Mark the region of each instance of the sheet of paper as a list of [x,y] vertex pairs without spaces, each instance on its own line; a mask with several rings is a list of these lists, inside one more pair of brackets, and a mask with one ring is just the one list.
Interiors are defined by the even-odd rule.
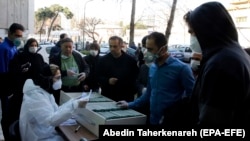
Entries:
[[85,100],[89,100],[91,93],[92,95],[92,90],[89,91],[91,92],[86,93],[88,92],[83,92],[80,99]]

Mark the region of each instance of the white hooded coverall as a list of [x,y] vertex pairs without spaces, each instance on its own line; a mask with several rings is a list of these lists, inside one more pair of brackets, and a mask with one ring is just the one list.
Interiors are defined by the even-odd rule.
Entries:
[[58,107],[52,94],[50,94],[39,86],[35,85],[31,79],[27,79],[25,83],[23,89],[24,94],[21,109],[19,121],[20,131],[22,141],[65,141],[58,133],[54,128],[59,125],[65,121],[71,118],[76,112],[78,108],[78,100],[71,100],[62,105]]

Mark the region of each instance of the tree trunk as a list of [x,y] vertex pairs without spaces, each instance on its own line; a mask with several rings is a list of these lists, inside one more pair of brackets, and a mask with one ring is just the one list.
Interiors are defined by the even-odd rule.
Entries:
[[167,26],[165,33],[166,41],[167,39],[167,44],[166,45],[168,46],[169,39],[171,32],[172,27],[174,19],[175,12],[177,3],[177,0],[173,0],[173,4],[172,4],[170,16],[168,21]]
[[41,39],[42,29],[44,25],[45,21],[45,20],[44,18],[40,29],[39,31],[40,33],[40,41],[41,43]]
[[134,41],[134,32],[135,22],[134,24],[135,20],[135,14],[136,4],[136,0],[132,0],[132,9],[131,14],[130,29],[130,33],[129,42],[129,46],[131,46]]
[[47,39],[48,42],[49,40],[50,34],[54,23],[57,18],[59,14],[59,12],[57,12],[57,13],[52,20],[52,21],[49,28]]

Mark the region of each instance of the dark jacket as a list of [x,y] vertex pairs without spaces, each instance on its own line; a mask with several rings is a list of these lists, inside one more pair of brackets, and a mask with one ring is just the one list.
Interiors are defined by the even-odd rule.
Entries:
[[142,91],[144,87],[145,89],[147,86],[148,79],[149,75],[149,66],[148,66],[145,64],[143,64],[139,69],[139,73],[138,75],[137,82],[138,94],[137,92],[138,96],[138,97],[142,95]]
[[232,19],[227,11],[223,6],[223,5],[217,2],[209,2],[200,6],[190,13],[190,26],[192,27],[201,47],[203,57],[201,63],[201,69],[196,82],[192,98],[193,108],[193,118],[199,126],[226,127],[231,127],[235,125],[249,125],[250,120],[250,58],[246,52],[241,47],[238,42],[237,30]]
[[89,87],[89,89],[91,89],[96,92],[98,92],[100,87],[98,81],[97,72],[97,68],[98,62],[100,58],[100,56],[98,55],[96,56],[88,55],[84,57],[84,58],[86,62],[89,66],[90,70],[90,72],[88,76],[85,81],[85,85],[86,83]]
[[[29,53],[27,48],[27,50],[25,51],[19,51],[14,57],[11,61],[9,65],[9,72],[10,72],[14,88],[13,87],[14,92],[21,93],[22,93],[22,89],[26,79],[31,79],[41,74],[44,68],[49,66],[44,60],[42,56],[40,54],[36,53]],[[29,61],[30,64],[29,68],[27,72],[22,72],[22,68],[23,69],[21,66]]]
[[[88,77],[90,71],[89,68],[88,64],[86,62],[82,56],[78,53],[74,51],[73,50],[72,54],[74,58],[79,69],[79,73],[84,72],[86,73],[86,77]],[[67,76],[67,71],[63,70],[65,71],[61,70],[61,52],[59,52],[59,53],[55,55],[55,56],[51,58],[49,64],[55,64],[59,66],[61,73],[62,77]],[[80,85],[83,87],[84,83],[84,81],[82,81]]]
[[[136,62],[137,61],[127,54],[123,52],[122,51],[122,55],[118,58],[114,58],[111,53],[108,54],[102,57],[99,62],[98,67],[98,79],[101,86],[101,94],[115,101],[124,100],[128,101],[132,101],[134,100],[134,96],[136,93],[136,78],[137,80],[139,70],[136,63]],[[109,84],[109,80],[111,77],[118,78],[118,80],[116,84],[115,85],[111,85]]]
[[51,48],[49,56],[49,60],[53,58],[53,56],[54,56],[60,53],[61,49],[60,45],[60,41],[58,41],[55,46]]
[[[44,60],[42,56],[41,55],[37,53],[33,54],[28,52],[28,46],[25,46],[24,52],[20,52],[23,50],[19,50],[19,51],[10,62],[9,66],[10,80],[7,80],[11,82],[11,91],[13,95],[8,101],[9,105],[9,109],[8,109],[11,114],[11,116],[7,119],[12,122],[13,122],[19,119],[20,110],[23,99],[23,88],[24,84],[27,79],[38,79],[43,72],[44,68],[48,68],[49,66]],[[29,62],[31,66],[25,66],[29,68],[27,72],[22,72],[23,68],[21,66],[26,63]]]

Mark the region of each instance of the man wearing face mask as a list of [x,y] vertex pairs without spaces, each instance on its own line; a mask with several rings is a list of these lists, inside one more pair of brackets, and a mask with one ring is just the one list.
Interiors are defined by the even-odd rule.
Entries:
[[[141,96],[141,95],[146,92],[145,91],[147,86],[148,78],[148,74],[150,65],[152,64],[154,60],[153,59],[153,55],[151,53],[147,52],[145,52],[143,58],[144,56],[143,61],[144,59],[144,64],[141,65],[139,69],[139,72],[137,80],[138,90],[137,94],[137,98]],[[143,37],[142,42],[143,47],[145,47],[146,43],[147,35]]]
[[186,64],[182,62],[168,54],[166,44],[167,42],[164,34],[158,32],[154,32],[147,36],[146,45],[148,52],[152,54],[155,61],[150,67],[149,72],[149,79],[146,93],[139,98],[132,102],[120,101],[116,103],[123,108],[137,108],[142,107],[146,104],[150,104],[150,124],[155,125],[163,124],[169,127],[174,127],[180,125],[184,126],[184,122],[183,113],[185,113],[184,108],[182,104],[191,97],[192,90],[194,85],[194,79],[191,68]]
[[85,91],[89,91],[91,88],[93,92],[99,92],[99,89],[100,87],[98,83],[97,74],[97,65],[100,58],[99,54],[100,50],[100,46],[96,43],[91,43],[89,46],[89,55],[85,56],[84,58],[86,62],[89,66],[90,70],[89,76],[86,78],[84,84],[85,82],[84,89]]
[[190,65],[193,71],[195,77],[197,77],[198,74],[200,69],[200,64],[202,57],[202,53],[201,48],[196,36],[195,35],[195,34],[189,24],[188,17],[190,16],[190,12],[187,12],[184,16],[183,18],[186,23],[188,27],[188,31],[190,34],[190,47],[192,51],[191,58],[191,60]]
[[11,112],[10,121],[11,123],[18,119],[19,117],[20,109],[23,97],[23,91],[22,91],[24,83],[25,83],[26,79],[38,77],[44,68],[48,66],[48,65],[44,60],[42,56],[42,55],[37,53],[38,47],[38,43],[36,39],[32,38],[29,39],[28,39],[22,51],[20,49],[18,52],[10,62],[9,66],[9,70],[11,78],[12,85],[13,95],[9,100],[9,111]]
[[[66,92],[83,92],[84,90],[84,81],[87,77],[89,73],[89,67],[84,58],[78,53],[73,50],[73,44],[74,46],[72,39],[68,38],[67,38],[60,40],[61,50],[58,54],[54,55],[55,56],[48,61],[50,61],[49,64],[54,64],[58,65],[62,73],[62,90]],[[56,97],[56,100],[58,104],[59,102],[60,90]]]
[[68,38],[68,35],[65,33],[63,33],[61,34],[60,34],[59,38],[60,36],[59,40],[54,47],[51,48],[49,56],[49,59],[52,59],[54,56],[55,55],[60,53],[61,49],[60,43],[61,45],[60,41],[63,39]]
[[0,98],[2,102],[2,123],[4,135],[7,141],[8,137],[8,108],[7,110],[8,105],[8,101],[7,96],[9,96],[11,93],[9,81],[9,68],[8,70],[10,60],[12,60],[14,56],[17,52],[17,48],[21,43],[21,39],[23,35],[24,30],[25,30],[23,26],[22,25],[17,23],[13,23],[9,28],[8,31],[8,35],[0,45],[0,78],[3,83],[0,86],[1,91]]
[[250,57],[241,46],[238,39],[238,31],[230,14],[223,4],[215,1],[213,2],[207,2],[200,5],[192,11],[190,11],[186,17],[189,27],[195,34],[198,40],[202,50],[202,55],[201,68],[194,87],[191,101],[192,105],[191,120],[192,118],[194,124],[200,128],[232,128],[239,127],[248,129],[250,126],[250,113],[249,115],[250,107]]
[[200,46],[198,41],[196,37],[193,32],[190,33],[191,35],[190,47],[192,51],[191,57],[191,61],[190,64],[193,71],[195,78],[198,75],[200,67],[200,62],[202,58],[202,54]]
[[[137,89],[138,87],[137,93],[137,97],[135,98],[139,98],[142,95],[146,93],[147,85],[148,81],[148,77],[149,69],[151,65],[154,61],[154,58],[152,54],[148,52],[145,52],[143,56],[143,60],[144,64],[141,65],[139,69],[139,72],[137,80]],[[149,109],[149,105],[145,105],[141,108],[137,108],[133,109],[136,110],[148,116],[150,115]],[[142,41],[142,47],[146,47],[146,40],[148,35],[147,35],[143,37],[141,43]],[[147,125],[149,122],[149,120],[147,120]]]

